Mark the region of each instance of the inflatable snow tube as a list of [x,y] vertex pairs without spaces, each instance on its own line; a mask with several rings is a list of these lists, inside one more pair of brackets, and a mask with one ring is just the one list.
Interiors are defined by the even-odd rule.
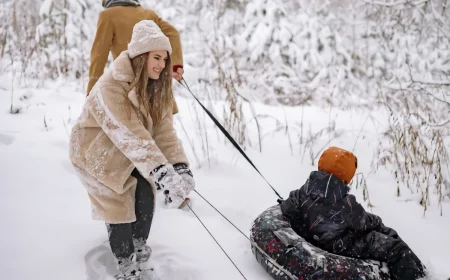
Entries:
[[314,280],[319,279],[348,280],[362,279],[367,280],[371,279],[376,280],[389,280],[388,270],[386,264],[377,261],[357,259],[336,255],[320,249],[312,245],[292,230],[288,221],[284,219],[279,205],[275,205],[264,211],[254,222],[251,229],[251,243],[252,251],[257,260],[268,273],[276,280]]

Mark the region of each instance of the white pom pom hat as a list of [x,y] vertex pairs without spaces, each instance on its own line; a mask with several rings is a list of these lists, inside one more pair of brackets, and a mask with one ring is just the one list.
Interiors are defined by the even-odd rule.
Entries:
[[159,50],[165,50],[169,52],[169,56],[172,52],[172,49],[168,37],[164,35],[158,25],[154,21],[150,20],[142,20],[134,26],[131,40],[128,46],[128,52],[130,59],[147,52]]

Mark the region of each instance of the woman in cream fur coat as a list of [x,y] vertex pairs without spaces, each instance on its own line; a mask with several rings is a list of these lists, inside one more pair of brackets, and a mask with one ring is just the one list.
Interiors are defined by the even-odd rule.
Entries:
[[178,208],[195,187],[192,173],[182,145],[176,134],[173,124],[172,113],[173,95],[170,57],[172,50],[169,40],[152,20],[143,20],[134,26],[131,40],[126,51],[122,52],[113,63],[112,71],[103,74],[86,99],[82,113],[72,130],[70,142],[70,157],[73,165],[90,198],[93,219],[105,221],[107,227],[112,251],[117,260],[120,272],[116,279],[140,279],[141,269],[150,257],[151,249],[146,244],[154,212],[155,185],[164,189],[166,207]]

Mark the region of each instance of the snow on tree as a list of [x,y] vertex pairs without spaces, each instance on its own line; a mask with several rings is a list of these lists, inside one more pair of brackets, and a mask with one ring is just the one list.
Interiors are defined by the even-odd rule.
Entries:
[[[450,104],[449,98],[450,74],[450,12],[448,0],[321,0],[173,0],[167,1],[141,0],[141,5],[152,9],[180,30],[185,62],[196,75],[191,87],[202,94],[201,99],[226,99],[230,107],[223,109],[223,121],[236,139],[244,146],[251,142],[247,132],[247,122],[242,109],[245,103],[257,101],[277,105],[300,106],[312,104],[328,107],[372,109],[385,108],[390,114],[389,125],[380,141],[378,157],[373,161],[377,164],[389,165],[400,183],[422,194],[424,208],[430,203],[428,193],[433,190],[442,199],[449,194]],[[87,81],[90,49],[95,32],[98,14],[102,9],[100,0],[57,0],[33,1],[5,1],[0,12],[5,21],[0,23],[0,52],[4,72],[12,67],[20,69],[24,77],[44,79],[62,77]]]

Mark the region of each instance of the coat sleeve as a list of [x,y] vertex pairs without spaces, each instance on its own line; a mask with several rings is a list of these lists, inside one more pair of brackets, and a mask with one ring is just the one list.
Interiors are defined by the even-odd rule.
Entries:
[[89,110],[105,133],[119,150],[130,160],[142,175],[146,178],[150,177],[150,172],[160,165],[167,163],[167,160],[157,145],[149,132],[140,121],[128,98],[124,89],[120,86],[107,84],[102,86],[94,93],[89,96],[87,100]]
[[99,14],[99,18],[97,24],[97,30],[91,50],[90,59],[89,80],[87,90],[87,96],[92,88],[103,73],[105,66],[107,62],[113,39],[113,27],[107,16],[103,12]]
[[362,233],[371,231],[376,230],[381,227],[382,223],[381,218],[375,215],[366,212],[364,208],[358,203],[353,195],[349,195],[344,199],[344,203],[349,204],[344,206],[349,209],[350,213],[349,214],[349,226],[353,231],[358,232],[362,232]]
[[299,190],[294,190],[292,191],[291,191],[288,198],[282,202],[280,206],[283,216],[287,218],[287,219],[291,221],[295,219],[299,214],[300,212],[298,208],[299,194]]
[[157,145],[161,150],[164,155],[167,159],[169,163],[173,164],[180,163],[184,163],[189,166],[189,163],[185,154],[183,146],[180,139],[177,136],[176,131],[173,124],[173,117],[172,112],[168,112],[165,116],[160,122],[160,123],[154,126],[154,139]]

